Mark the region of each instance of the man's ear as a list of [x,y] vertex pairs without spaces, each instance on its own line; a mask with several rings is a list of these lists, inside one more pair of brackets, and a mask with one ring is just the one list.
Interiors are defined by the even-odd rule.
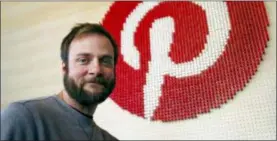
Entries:
[[62,70],[63,74],[66,74],[68,70],[68,69],[67,65],[63,62],[62,63]]

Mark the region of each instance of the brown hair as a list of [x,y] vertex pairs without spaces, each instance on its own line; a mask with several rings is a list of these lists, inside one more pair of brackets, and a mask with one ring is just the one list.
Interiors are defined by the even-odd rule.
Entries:
[[104,36],[108,38],[110,41],[113,47],[114,53],[114,61],[116,65],[118,55],[117,46],[116,42],[115,41],[108,31],[100,24],[90,23],[80,23],[73,27],[67,36],[65,36],[62,42],[61,47],[61,52],[60,56],[62,60],[66,65],[67,67],[68,63],[68,58],[69,48],[71,43],[73,39],[81,35],[86,34],[99,34]]

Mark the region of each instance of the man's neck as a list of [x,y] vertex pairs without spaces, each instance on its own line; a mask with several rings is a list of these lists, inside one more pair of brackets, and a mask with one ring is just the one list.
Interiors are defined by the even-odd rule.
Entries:
[[82,113],[86,115],[92,116],[94,113],[97,106],[98,105],[94,105],[86,106],[82,105],[72,98],[70,97],[68,93],[64,90],[62,90],[58,95],[59,98],[72,107]]

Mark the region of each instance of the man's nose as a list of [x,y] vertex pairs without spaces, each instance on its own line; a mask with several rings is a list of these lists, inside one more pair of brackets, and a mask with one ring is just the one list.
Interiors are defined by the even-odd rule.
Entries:
[[90,75],[91,74],[97,76],[100,74],[101,74],[101,68],[100,63],[98,59],[94,59],[89,65],[88,71]]

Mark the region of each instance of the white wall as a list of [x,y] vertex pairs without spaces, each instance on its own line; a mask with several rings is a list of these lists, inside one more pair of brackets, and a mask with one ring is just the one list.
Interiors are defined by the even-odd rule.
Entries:
[[[60,43],[64,37],[75,23],[86,22],[100,22],[111,4],[111,2],[95,2],[91,3],[81,2],[55,2],[51,3],[45,2],[26,2],[22,3],[8,2],[1,2],[1,109],[5,107],[11,102],[19,100],[51,95],[59,92],[62,88],[61,62],[59,56]],[[230,101],[221,108],[213,111],[207,114],[203,114],[196,119],[185,120],[176,122],[151,122],[133,115],[122,109],[110,99],[100,105],[95,114],[95,121],[102,127],[107,130],[120,139],[225,139],[276,139],[276,15],[276,3],[272,2],[266,2],[266,7],[270,22],[270,27],[268,28],[270,39],[261,63],[258,68],[257,72],[243,91],[238,92],[235,99]]]

